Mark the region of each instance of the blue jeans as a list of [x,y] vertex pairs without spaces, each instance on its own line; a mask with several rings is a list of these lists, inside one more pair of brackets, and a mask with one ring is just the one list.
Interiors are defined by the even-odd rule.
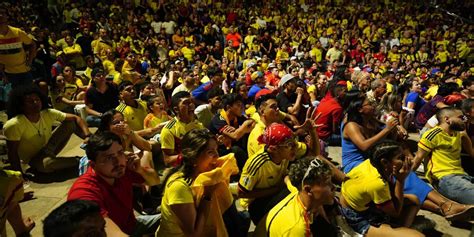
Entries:
[[86,121],[89,127],[99,127],[101,120],[101,118],[96,116],[90,115],[89,114],[86,118]]
[[154,234],[156,231],[160,223],[161,218],[161,214],[158,214],[154,215],[141,215],[136,217],[137,222],[136,223],[135,227],[131,236],[141,236],[149,234]]
[[453,200],[463,204],[474,204],[474,177],[467,175],[457,174],[452,175],[448,175],[444,177],[439,181],[438,190],[441,194]]

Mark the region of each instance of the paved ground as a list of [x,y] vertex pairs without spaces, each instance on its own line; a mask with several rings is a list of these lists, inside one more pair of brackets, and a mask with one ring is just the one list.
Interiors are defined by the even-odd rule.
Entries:
[[[52,174],[48,177],[44,177],[40,180],[28,183],[26,191],[34,191],[36,199],[21,203],[22,210],[25,216],[30,216],[36,222],[36,226],[32,232],[32,236],[42,236],[42,222],[47,215],[55,208],[60,205],[65,201],[68,189],[77,178],[77,170],[70,170],[64,172]],[[436,230],[426,234],[428,236],[465,237],[474,235],[470,234],[473,227],[471,223],[453,226],[442,217],[438,215],[422,210],[418,215],[431,219],[436,222]],[[74,136],[69,142],[65,149],[60,154],[61,157],[70,157],[81,156],[85,153],[78,147],[81,143],[80,139]],[[329,147],[329,155],[337,162],[341,161],[341,147]],[[8,236],[14,236],[13,231],[7,223],[7,232]]]

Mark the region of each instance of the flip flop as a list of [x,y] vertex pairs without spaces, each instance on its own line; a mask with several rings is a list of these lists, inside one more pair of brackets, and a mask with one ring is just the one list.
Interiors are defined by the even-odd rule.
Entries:
[[460,212],[450,215],[445,216],[445,218],[449,221],[453,221],[468,220],[466,221],[470,220],[470,218],[474,216],[474,206],[469,206],[469,207]]

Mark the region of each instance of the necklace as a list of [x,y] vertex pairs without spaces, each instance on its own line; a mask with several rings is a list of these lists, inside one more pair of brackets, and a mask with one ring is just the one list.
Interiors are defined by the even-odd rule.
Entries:
[[35,123],[31,122],[32,126],[36,129],[39,137],[42,137],[43,133],[42,135],[42,124],[40,119],[38,122],[38,126],[35,125]]

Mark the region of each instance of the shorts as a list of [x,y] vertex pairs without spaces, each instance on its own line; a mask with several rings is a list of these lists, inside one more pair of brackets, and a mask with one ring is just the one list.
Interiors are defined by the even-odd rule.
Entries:
[[340,207],[341,212],[342,216],[346,219],[348,225],[356,232],[362,235],[366,234],[371,226],[379,227],[381,225],[389,222],[389,217],[375,207],[371,207],[365,211],[359,212],[349,207]]

